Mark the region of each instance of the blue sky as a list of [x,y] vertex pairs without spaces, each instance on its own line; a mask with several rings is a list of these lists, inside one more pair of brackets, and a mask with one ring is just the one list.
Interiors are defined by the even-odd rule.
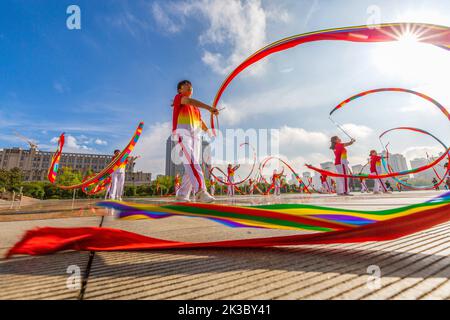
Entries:
[[[143,138],[135,151],[142,156],[138,168],[158,174],[163,172],[165,144],[171,118],[170,104],[178,81],[188,77],[193,83],[195,97],[210,104],[227,72],[252,53],[267,44],[290,35],[328,28],[366,24],[369,18],[368,7],[378,5],[381,22],[425,22],[450,26],[450,3],[445,0],[380,1],[350,0],[263,0],[235,1],[209,0],[187,1],[101,0],[96,1],[34,0],[2,0],[0,6],[0,147],[27,146],[14,135],[14,130],[37,141],[43,150],[55,150],[54,138],[64,131],[71,136],[66,151],[108,153],[125,145],[140,120],[146,123]],[[379,87],[396,86],[423,91],[446,105],[450,105],[450,91],[447,83],[450,70],[450,55],[442,49],[426,47],[399,49],[388,44],[363,44],[323,42],[305,45],[271,57],[240,75],[224,94],[222,101],[226,108],[221,115],[221,128],[275,128],[281,131],[281,153],[299,168],[305,161],[317,164],[332,157],[327,147],[329,136],[339,133],[327,118],[327,113],[340,101],[358,92]],[[450,144],[448,122],[428,105],[415,98],[399,94],[381,94],[352,105],[335,116],[337,120],[352,130],[359,143],[349,151],[352,164],[361,163],[371,147],[379,148],[378,133],[397,125],[409,125],[429,130]],[[430,139],[404,133],[392,137],[393,152],[402,152],[410,158],[440,151],[439,146]],[[66,26],[66,9],[73,3],[81,8],[81,30],[68,30]]]

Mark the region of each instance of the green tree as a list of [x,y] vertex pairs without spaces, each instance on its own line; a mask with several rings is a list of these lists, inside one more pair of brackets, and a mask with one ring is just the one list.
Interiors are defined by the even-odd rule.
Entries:
[[22,172],[19,168],[14,168],[9,171],[7,190],[10,191],[16,191],[16,192],[20,190],[20,185],[21,187],[23,177]]
[[[69,186],[79,184],[82,182],[82,174],[78,171],[76,171],[69,167],[63,167],[59,173],[56,180],[56,184],[58,185],[65,186]],[[61,198],[71,198],[73,195],[74,190],[67,190],[59,189],[59,194]],[[79,191],[77,193],[77,197],[83,197],[84,193]]]
[[2,169],[0,169],[0,189],[4,189],[3,188],[7,189],[8,185],[9,173],[9,171]]
[[34,183],[26,183],[21,186],[23,186],[23,190],[22,191],[25,196],[27,196],[35,198],[40,199],[44,198],[45,194],[44,185],[43,183],[36,182]]
[[137,188],[134,186],[125,186],[124,191],[125,196],[130,197],[135,197],[137,194]]

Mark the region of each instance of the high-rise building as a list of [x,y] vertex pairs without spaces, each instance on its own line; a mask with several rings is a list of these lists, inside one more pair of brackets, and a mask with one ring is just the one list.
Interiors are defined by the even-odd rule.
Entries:
[[[388,160],[389,164],[392,169],[392,171],[397,172],[404,171],[408,170],[407,161],[405,157],[403,155],[399,154],[389,154],[389,158]],[[382,153],[382,157],[386,157],[386,153],[384,150]],[[409,178],[409,174],[408,176],[403,176],[403,178]],[[382,168],[383,172],[385,172],[384,168]]]
[[[445,173],[446,173],[447,169],[445,166],[449,160],[448,161],[448,157],[445,157],[444,159],[439,162],[435,167],[434,165],[434,171],[435,169],[440,178],[442,178]],[[444,153],[440,152],[438,156],[431,156],[429,160],[431,162],[432,162],[438,159]]]
[[[16,147],[14,148],[0,150],[0,169],[9,170],[16,167],[20,169],[24,176],[24,181],[32,182],[47,181],[47,173],[50,166],[53,154],[52,152],[40,151],[33,147],[28,150]],[[60,161],[60,168],[69,167],[76,171],[80,171],[84,176],[88,171],[99,172],[107,166],[112,160],[113,156],[109,155],[70,153],[62,153]],[[134,157],[130,157],[126,170],[126,184],[133,184],[137,185],[150,183],[151,177],[151,173],[138,172],[134,172],[135,161]]]
[[[430,169],[417,173],[414,174],[414,179],[425,181],[429,181],[431,185],[431,182],[436,176],[433,170],[431,169]],[[417,158],[410,161],[411,165],[412,168],[416,168],[420,167],[425,166],[429,164],[429,160],[425,158]]]
[[335,171],[335,166],[333,162],[323,162],[325,163],[321,163],[320,166],[323,170],[331,171]]

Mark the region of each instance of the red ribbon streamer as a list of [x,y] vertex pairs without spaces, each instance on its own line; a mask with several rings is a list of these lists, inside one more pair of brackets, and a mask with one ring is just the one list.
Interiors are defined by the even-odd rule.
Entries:
[[78,228],[39,228],[27,232],[21,241],[7,252],[6,258],[19,254],[36,255],[48,254],[66,250],[89,251],[125,251],[148,250],[176,249],[211,248],[243,248],[322,244],[363,242],[392,240],[427,229],[450,220],[450,203],[443,206],[437,207],[408,215],[352,229],[310,234],[264,238],[197,243],[170,241],[141,235],[116,229],[92,227]]

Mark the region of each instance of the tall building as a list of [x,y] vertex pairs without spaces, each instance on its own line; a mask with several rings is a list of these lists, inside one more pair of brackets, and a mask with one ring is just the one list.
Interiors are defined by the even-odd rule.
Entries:
[[[433,170],[431,169],[416,173],[414,175],[414,179],[420,180],[427,181],[431,182],[436,176]],[[424,166],[428,164],[430,164],[429,163],[428,159],[424,158],[417,158],[410,161],[411,165],[412,168],[416,168]]]
[[320,166],[323,170],[331,171],[335,171],[335,166],[333,162],[323,162],[325,163],[321,163]]
[[[448,157],[446,157],[437,164],[434,168],[440,177],[442,178],[443,176],[446,172],[447,171],[445,166],[448,161]],[[429,160],[431,162],[432,162],[438,159],[444,153],[440,152],[438,156],[431,156]]]
[[[179,173],[181,177],[184,173],[184,168],[178,153],[174,151],[172,156],[172,149],[173,151],[175,147],[177,143],[177,142],[172,140],[171,136],[169,136],[169,137],[166,141],[166,150],[165,171],[165,175],[174,177],[178,173]],[[172,158],[173,155],[173,160]]]
[[[13,148],[0,150],[0,169],[9,170],[16,167],[20,169],[24,176],[24,181],[32,182],[47,181],[47,173],[54,152],[40,151],[32,147],[28,151],[17,147]],[[80,171],[84,176],[88,171],[99,172],[111,162],[113,157],[112,155],[87,154],[75,153],[62,153],[60,161],[60,168],[69,167],[76,171]],[[135,163],[134,158],[130,157],[126,170],[126,184],[132,184],[137,185],[150,183],[151,179],[151,173],[138,172],[134,172]]]
[[[184,173],[184,168],[179,153],[175,149],[177,142],[172,140],[170,135],[166,141],[166,150],[165,171],[165,175],[174,177],[178,172],[181,177]],[[207,165],[208,159],[211,159],[209,144],[206,140],[202,139],[202,143],[201,154],[204,159],[201,160],[205,179],[209,179],[210,175],[209,171],[210,169],[210,165]]]
[[[404,171],[408,170],[407,162],[405,157],[403,155],[399,154],[389,154],[389,164],[393,171],[396,172]],[[387,152],[383,151],[382,156],[386,157],[386,153]],[[408,176],[403,176],[403,178],[409,178],[409,174]],[[385,172],[384,168],[383,167],[383,172]]]

